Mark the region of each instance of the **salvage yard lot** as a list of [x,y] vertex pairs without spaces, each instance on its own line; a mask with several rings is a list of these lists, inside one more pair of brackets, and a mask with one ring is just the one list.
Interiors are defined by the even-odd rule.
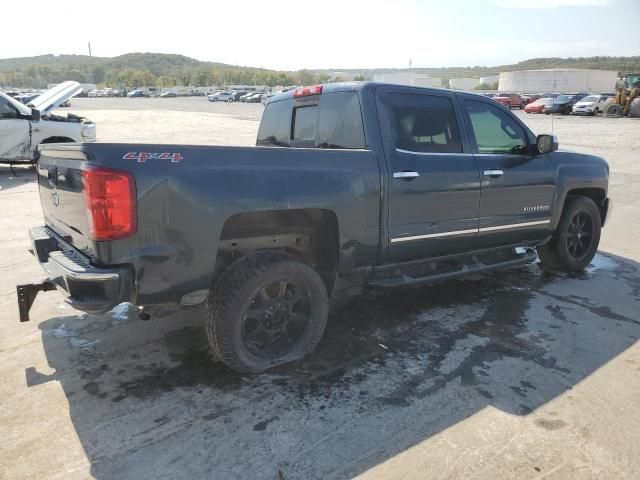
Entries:
[[[599,253],[583,275],[544,275],[536,264],[405,291],[367,292],[330,316],[327,332],[315,352],[303,361],[256,376],[239,376],[209,358],[200,310],[179,313],[168,310],[160,317],[143,323],[124,305],[104,315],[86,315],[68,308],[56,292],[41,294],[31,312],[32,322],[19,325],[14,285],[42,279],[41,269],[28,251],[27,229],[43,222],[32,169],[0,167],[0,221],[4,250],[0,263],[0,373],[3,379],[0,389],[0,478],[61,479],[187,478],[228,479],[403,478],[634,479],[640,477],[640,231],[640,120],[634,119],[555,117],[552,125],[561,147],[605,157],[610,162],[614,214],[604,230]],[[263,107],[258,104],[212,104],[201,98],[151,99],[104,99],[73,99],[71,111],[97,121],[98,141],[253,145]],[[517,112],[536,133],[551,133],[551,117]]]

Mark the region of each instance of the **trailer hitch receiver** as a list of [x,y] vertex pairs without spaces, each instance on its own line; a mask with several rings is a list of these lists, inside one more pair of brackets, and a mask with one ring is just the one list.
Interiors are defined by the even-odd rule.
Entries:
[[27,284],[17,285],[17,293],[20,321],[21,322],[26,322],[30,320],[29,313],[31,307],[39,291],[46,291],[55,290],[56,288],[55,284],[49,280],[44,280],[43,282],[36,284]]

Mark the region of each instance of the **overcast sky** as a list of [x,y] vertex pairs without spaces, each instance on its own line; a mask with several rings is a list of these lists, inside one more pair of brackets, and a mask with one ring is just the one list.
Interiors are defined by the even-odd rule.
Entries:
[[0,47],[0,58],[53,54],[86,54],[89,40],[94,56],[114,56],[131,52],[157,52],[182,54],[199,59],[239,65],[291,70],[306,68],[349,68],[380,67],[407,68],[411,58],[413,67],[463,66],[508,64],[534,57],[556,57],[606,55],[613,56],[640,55],[640,0],[380,0],[270,1],[212,2],[185,0],[177,2],[146,2],[124,1],[60,3],[49,0],[30,0],[24,10],[17,8],[12,16],[5,10]]

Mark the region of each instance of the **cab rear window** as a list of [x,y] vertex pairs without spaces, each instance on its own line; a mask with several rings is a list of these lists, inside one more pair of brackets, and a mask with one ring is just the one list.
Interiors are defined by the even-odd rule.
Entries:
[[316,127],[318,120],[318,106],[306,106],[294,108],[292,135],[291,140],[306,142],[312,142],[309,146],[313,147],[316,136]]
[[290,99],[267,103],[258,133],[257,146],[273,146],[318,148],[357,149],[365,148],[365,140],[359,99],[356,92],[340,92],[338,93],[327,93],[320,95],[316,104],[303,104],[297,105],[295,99]]

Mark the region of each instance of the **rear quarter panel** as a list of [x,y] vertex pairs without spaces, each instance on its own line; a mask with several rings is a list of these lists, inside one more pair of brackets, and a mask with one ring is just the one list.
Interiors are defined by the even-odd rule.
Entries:
[[[83,146],[90,163],[134,172],[138,198],[138,229],[134,236],[111,242],[95,242],[95,261],[104,265],[129,264],[134,265],[140,304],[159,303],[176,300],[184,293],[210,287],[222,228],[228,219],[239,213],[272,210],[319,208],[334,212],[338,221],[340,248],[358,249],[361,264],[375,263],[379,243],[380,171],[376,155],[368,150],[327,150],[249,147],[201,147],[169,145],[139,145],[135,146],[97,144]],[[131,151],[180,153],[182,158],[179,162],[157,159],[141,162],[122,158]]]

